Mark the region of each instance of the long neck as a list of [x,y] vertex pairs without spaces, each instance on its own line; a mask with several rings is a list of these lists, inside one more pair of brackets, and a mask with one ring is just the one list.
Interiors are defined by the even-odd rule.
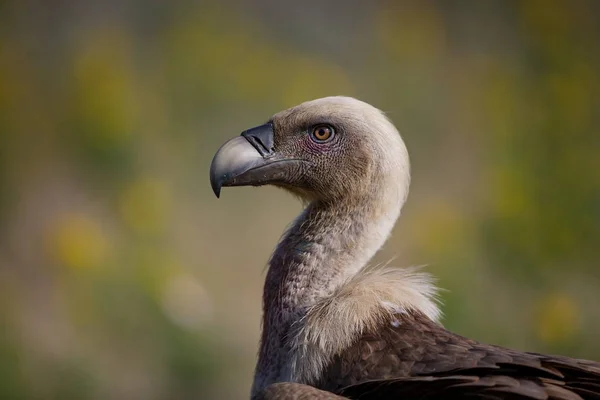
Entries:
[[280,242],[271,259],[264,290],[263,299],[264,320],[275,318],[280,322],[287,317],[294,318],[322,298],[330,295],[343,282],[358,272],[384,243],[392,228],[399,211],[376,215],[376,209],[368,203],[363,203],[359,206],[343,208],[333,204],[314,202],[301,214]]
[[334,204],[316,201],[310,204],[297,219],[281,240],[270,261],[263,297],[263,328],[259,358],[254,382],[253,393],[274,381],[290,379],[285,363],[289,358],[287,344],[290,326],[305,314],[307,309],[323,298],[329,296],[345,281],[362,269],[387,239],[399,215],[405,193],[387,191],[363,198],[343,207]]

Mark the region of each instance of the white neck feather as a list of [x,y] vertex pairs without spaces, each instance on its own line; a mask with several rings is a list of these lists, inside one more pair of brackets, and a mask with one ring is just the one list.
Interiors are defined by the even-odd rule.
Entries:
[[323,299],[312,307],[295,327],[291,353],[291,377],[293,381],[311,384],[318,379],[323,369],[333,356],[352,345],[362,333],[375,330],[384,323],[397,323],[397,315],[413,311],[419,312],[437,323],[441,314],[437,299],[438,290],[429,274],[420,272],[415,268],[368,267],[362,270],[350,280],[338,288],[332,296]]

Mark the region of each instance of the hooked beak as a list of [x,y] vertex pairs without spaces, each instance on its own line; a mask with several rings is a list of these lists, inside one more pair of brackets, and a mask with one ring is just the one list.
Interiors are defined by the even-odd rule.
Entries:
[[268,123],[245,131],[239,136],[229,140],[221,146],[213,158],[210,169],[210,180],[213,191],[218,199],[222,186],[246,186],[250,185],[257,186],[273,183],[285,183],[294,169],[292,166],[297,164],[295,159],[279,158],[274,149],[273,125]]

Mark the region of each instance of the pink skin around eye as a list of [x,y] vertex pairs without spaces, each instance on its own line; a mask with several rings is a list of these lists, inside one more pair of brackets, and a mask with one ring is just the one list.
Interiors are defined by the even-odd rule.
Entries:
[[334,140],[330,140],[326,142],[322,143],[318,143],[313,140],[310,135],[305,135],[302,144],[303,149],[306,151],[313,154],[321,154],[329,151],[333,148]]

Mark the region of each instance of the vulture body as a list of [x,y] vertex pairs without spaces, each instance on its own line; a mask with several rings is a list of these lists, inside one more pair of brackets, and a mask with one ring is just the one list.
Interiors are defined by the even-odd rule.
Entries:
[[248,130],[223,145],[212,160],[210,175],[211,186],[218,197],[223,186],[273,185],[286,189],[301,198],[308,205],[283,236],[271,258],[264,288],[262,332],[259,355],[251,397],[255,399],[438,399],[457,398],[506,399],[600,399],[600,363],[563,357],[521,352],[476,342],[445,330],[438,322],[440,314],[436,299],[437,291],[429,275],[417,270],[366,266],[389,236],[407,196],[410,179],[408,152],[397,130],[381,111],[361,101],[346,97],[328,97],[307,102],[274,115],[266,124]]

